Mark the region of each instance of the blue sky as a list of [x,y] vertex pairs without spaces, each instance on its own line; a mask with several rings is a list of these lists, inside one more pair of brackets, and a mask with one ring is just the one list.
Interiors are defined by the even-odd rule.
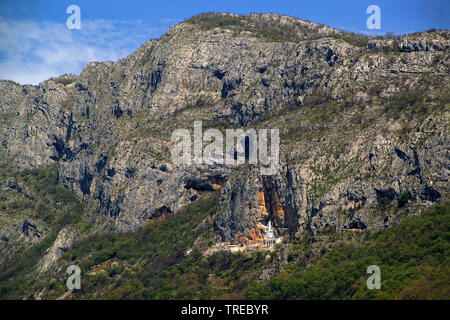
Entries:
[[[36,84],[50,77],[68,73],[78,74],[89,61],[117,60],[126,56],[138,48],[144,41],[161,36],[169,27],[200,12],[230,12],[244,14],[257,12],[286,14],[348,31],[370,34],[382,34],[389,32],[401,34],[427,30],[431,28],[448,29],[450,18],[450,0],[408,1],[321,0],[307,1],[296,0],[258,1],[235,0],[217,1],[178,1],[128,0],[124,1],[106,0],[91,1],[59,0],[0,0],[0,79],[9,79],[23,84],[27,83]],[[66,8],[73,3],[81,8],[81,30],[69,30],[66,26],[66,21],[69,16],[66,12]],[[380,6],[381,12],[381,30],[367,30],[366,21],[369,16],[365,9],[372,4]]]

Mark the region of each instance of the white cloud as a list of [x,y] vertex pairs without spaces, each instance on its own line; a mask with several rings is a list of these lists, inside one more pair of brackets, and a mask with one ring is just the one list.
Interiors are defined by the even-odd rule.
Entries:
[[80,30],[69,30],[64,24],[47,21],[39,22],[22,20],[17,21],[0,18],[0,79],[12,80],[22,84],[36,84],[51,77],[55,77],[67,73],[79,74],[83,67],[93,61],[115,61],[129,55],[148,39],[158,37],[166,31],[170,25],[177,21],[170,19],[148,21],[138,20],[98,20],[82,21]]

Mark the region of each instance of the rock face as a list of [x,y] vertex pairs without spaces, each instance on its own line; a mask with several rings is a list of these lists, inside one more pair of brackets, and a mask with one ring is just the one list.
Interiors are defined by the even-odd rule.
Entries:
[[[332,227],[336,231],[353,231],[383,228],[399,218],[398,210],[402,208],[405,200],[424,206],[443,200],[448,192],[448,131],[448,116],[440,125],[429,119],[426,128],[434,128],[424,143],[423,131],[415,132],[415,139],[404,144],[394,144],[395,133],[380,134],[375,127],[363,136],[352,137],[352,132],[347,132],[347,141],[337,155],[326,155],[315,158],[314,146],[297,146],[306,158],[304,162],[295,163],[293,154],[286,153],[286,159],[283,163],[278,174],[274,176],[261,176],[256,168],[248,166],[241,170],[239,174],[231,177],[222,193],[220,210],[215,219],[214,225],[222,241],[261,241],[268,221],[272,220],[280,236],[299,237],[306,233],[314,234],[328,227]],[[394,211],[382,208],[383,203],[394,204]],[[323,147],[335,142],[331,140],[323,142]],[[438,158],[442,161],[439,166],[435,162]],[[430,149],[441,151],[429,153]],[[335,128],[339,131],[345,128]]]
[[59,232],[57,237],[52,246],[48,248],[44,256],[38,264],[37,271],[38,275],[46,271],[49,267],[53,263],[76,242],[78,238],[78,234],[77,230],[71,227],[66,227]]
[[[39,86],[23,86],[7,81],[0,81],[0,161],[14,169],[57,165],[59,184],[83,197],[99,227],[118,231],[133,231],[150,219],[174,212],[200,197],[202,192],[221,189],[221,204],[213,222],[216,240],[242,243],[262,241],[267,221],[273,221],[277,236],[291,238],[331,228],[337,231],[383,228],[401,218],[403,208],[421,207],[444,199],[448,196],[450,167],[449,156],[449,31],[439,31],[409,35],[399,39],[371,39],[293,18],[275,15],[242,16],[220,14],[197,16],[171,28],[162,38],[148,41],[128,57],[117,62],[91,63],[77,76],[68,75],[42,82]],[[171,135],[174,129],[186,128],[192,131],[194,121],[203,121],[204,128],[276,128],[280,130],[280,170],[274,176],[261,176],[258,165],[242,165],[236,168],[222,165],[174,165],[171,160]],[[60,244],[55,244],[42,262],[42,269],[59,255]],[[64,246],[75,238],[61,235]]]

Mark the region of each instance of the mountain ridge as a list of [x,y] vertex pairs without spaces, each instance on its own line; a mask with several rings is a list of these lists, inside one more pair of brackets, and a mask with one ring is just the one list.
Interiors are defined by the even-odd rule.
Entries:
[[[1,188],[5,192],[3,220],[0,236],[11,240],[1,242],[1,253],[13,248],[27,248],[52,234],[53,225],[31,206],[25,205],[15,209],[13,204],[25,201],[25,194],[47,201],[52,198],[35,190],[28,183],[41,183],[26,172],[55,167],[55,184],[74,193],[85,205],[74,233],[69,224],[53,236],[64,246],[95,232],[135,232],[150,221],[174,214],[214,192],[218,193],[217,210],[202,223],[212,228],[211,243],[228,242],[244,245],[261,243],[268,220],[273,222],[277,237],[284,238],[285,244],[307,236],[319,244],[330,242],[329,234],[383,230],[448,198],[449,160],[448,118],[449,104],[449,34],[448,30],[417,33],[394,39],[378,39],[354,34],[280,15],[251,15],[207,14],[193,17],[173,27],[159,39],[149,40],[129,56],[116,62],[92,62],[78,76],[66,75],[45,81],[38,86],[22,85],[0,80],[0,159],[3,171]],[[169,140],[173,130],[183,128],[192,131],[195,121],[202,121],[204,129],[217,128],[223,132],[228,128],[274,128],[280,131],[280,171],[274,176],[261,176],[258,165],[244,164],[236,168],[218,165],[180,166],[172,163],[170,153],[173,142]],[[274,264],[265,270],[263,278],[277,274],[287,262],[285,249],[277,253]],[[42,262],[47,268],[63,254],[54,247]],[[199,239],[193,247],[202,251],[212,244]],[[24,222],[37,236],[33,239],[23,234]]]

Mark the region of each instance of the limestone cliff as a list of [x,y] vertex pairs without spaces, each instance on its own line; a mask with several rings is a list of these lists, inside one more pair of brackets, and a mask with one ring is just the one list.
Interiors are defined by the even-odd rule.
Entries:
[[[143,225],[150,219],[175,212],[202,196],[202,192],[221,189],[220,206],[213,220],[215,240],[242,243],[262,241],[268,219],[273,221],[277,236],[292,238],[316,234],[322,230],[347,231],[384,228],[407,215],[448,197],[450,168],[449,153],[449,34],[447,30],[413,34],[393,39],[372,38],[353,34],[294,18],[276,15],[253,15],[207,14],[195,17],[173,27],[159,39],[149,40],[128,57],[119,61],[91,63],[78,76],[68,75],[45,81],[37,86],[22,86],[9,81],[0,81],[0,159],[4,168],[19,169],[56,166],[58,184],[81,197],[96,228],[117,231],[132,231]],[[276,128],[280,130],[280,170],[275,176],[261,176],[257,166],[247,164],[234,168],[217,165],[182,166],[173,164],[170,155],[172,130],[180,128],[192,129],[196,120],[202,120],[205,128]],[[14,227],[5,222],[0,229],[0,236],[14,238]],[[47,222],[34,218],[33,227],[39,230]],[[0,181],[3,190],[10,189],[10,182]],[[58,256],[54,244],[49,255]],[[42,268],[52,259],[44,258]]]

